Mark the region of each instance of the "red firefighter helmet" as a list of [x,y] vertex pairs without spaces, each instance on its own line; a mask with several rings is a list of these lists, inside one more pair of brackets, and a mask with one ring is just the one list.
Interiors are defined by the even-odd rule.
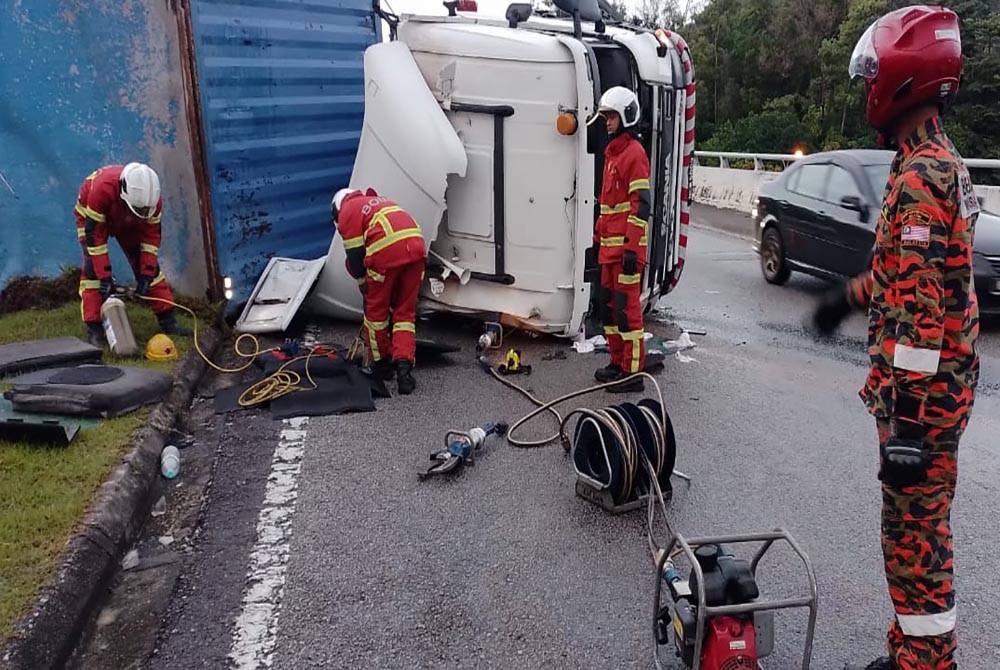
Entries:
[[864,78],[867,90],[866,117],[876,130],[886,131],[901,114],[922,103],[936,102],[942,109],[951,103],[958,91],[962,65],[961,45],[958,17],[952,10],[936,6],[911,6],[890,12],[874,22],[864,33],[855,47],[849,66],[850,76]]

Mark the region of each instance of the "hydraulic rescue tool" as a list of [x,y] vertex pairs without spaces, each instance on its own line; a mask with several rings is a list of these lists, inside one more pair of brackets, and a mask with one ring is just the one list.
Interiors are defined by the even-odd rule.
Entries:
[[487,437],[492,434],[502,436],[506,434],[508,427],[506,423],[486,423],[480,427],[476,427],[466,432],[462,431],[450,430],[445,434],[445,449],[430,454],[430,460],[435,463],[425,472],[418,473],[419,479],[424,479],[430,476],[446,474],[455,470],[462,464],[474,466],[475,452],[484,444]]

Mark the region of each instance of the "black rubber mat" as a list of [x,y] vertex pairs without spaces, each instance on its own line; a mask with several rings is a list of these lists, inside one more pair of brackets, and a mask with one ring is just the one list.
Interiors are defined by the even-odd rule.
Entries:
[[57,338],[0,345],[0,378],[21,372],[35,369],[53,367],[70,363],[100,362],[103,351],[73,337]]
[[271,403],[272,416],[277,419],[301,416],[316,416],[335,415],[353,412],[366,412],[375,411],[370,383],[364,374],[354,365],[341,362],[339,373],[328,370],[330,374],[319,376],[313,371],[313,378],[318,387],[284,395]]
[[16,411],[103,417],[116,417],[130,412],[142,406],[160,401],[172,388],[172,378],[166,373],[137,368],[121,367],[122,375],[111,381],[101,384],[66,384],[46,383],[16,384],[5,395],[12,403]]
[[40,419],[4,418],[0,420],[0,441],[19,442],[26,442],[34,444],[54,446],[68,446],[76,436],[80,427],[79,423],[62,422],[58,420]]
[[112,366],[96,365],[82,365],[75,368],[64,369],[55,372],[48,378],[47,383],[54,384],[88,385],[105,384],[116,380],[124,375],[124,371],[120,368]]
[[[317,388],[313,388],[306,374],[305,360],[294,362],[283,369],[299,374],[302,389],[268,403],[275,419],[299,416],[313,416],[334,415],[352,412],[375,411],[373,397],[391,397],[383,382],[372,378],[364,374],[353,364],[340,359],[332,359],[325,357],[313,357],[309,362],[308,372]],[[216,391],[214,399],[214,411],[218,414],[247,409],[239,405],[239,398],[256,380]],[[272,374],[282,365],[283,361],[271,359],[264,362],[264,374]],[[267,403],[256,407],[268,407]]]

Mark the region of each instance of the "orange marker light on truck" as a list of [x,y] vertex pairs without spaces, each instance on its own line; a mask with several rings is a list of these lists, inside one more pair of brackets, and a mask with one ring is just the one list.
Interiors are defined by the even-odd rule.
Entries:
[[578,127],[576,116],[571,112],[563,112],[557,116],[556,126],[559,133],[565,135],[573,135],[576,131]]

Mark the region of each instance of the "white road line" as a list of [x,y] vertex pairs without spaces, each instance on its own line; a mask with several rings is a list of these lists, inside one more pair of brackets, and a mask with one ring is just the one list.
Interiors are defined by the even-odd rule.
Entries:
[[244,590],[241,613],[234,625],[231,650],[229,656],[231,667],[241,670],[254,670],[271,667],[277,640],[278,621],[290,550],[293,516],[297,498],[297,478],[301,468],[308,420],[305,416],[283,420],[284,425],[273,457],[263,503],[256,526],[256,541],[251,554],[246,586]]

